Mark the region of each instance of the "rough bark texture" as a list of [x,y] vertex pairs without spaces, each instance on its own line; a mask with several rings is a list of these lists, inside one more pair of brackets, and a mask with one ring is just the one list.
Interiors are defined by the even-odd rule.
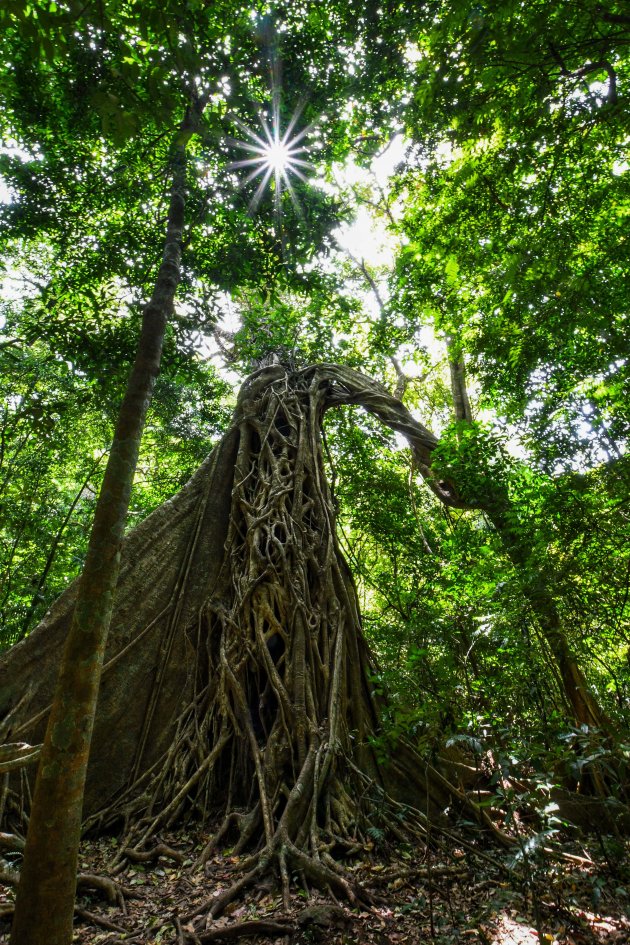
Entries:
[[501,536],[508,555],[519,575],[523,592],[535,615],[543,635],[556,662],[565,700],[576,724],[598,728],[602,733],[612,735],[614,731],[612,723],[594,697],[568,641],[555,600],[550,589],[550,581],[540,567],[531,564],[535,559],[533,545],[523,531],[515,529],[508,514],[508,500],[497,495],[496,501],[485,506],[484,510]]
[[[523,592],[531,607],[557,666],[564,700],[576,724],[594,727],[606,734],[612,734],[612,723],[594,697],[572,650],[563,627],[556,601],[550,589],[550,581],[535,561],[532,539],[521,529],[515,528],[510,513],[510,501],[506,491],[499,483],[489,483],[487,492],[489,497],[481,506],[501,536],[507,553],[519,576]],[[460,347],[453,338],[447,337],[446,341],[448,354],[454,415],[457,421],[469,423],[473,421],[467,387],[464,357]]]
[[467,388],[464,356],[461,348],[452,337],[447,336],[446,341],[453,403],[455,418],[459,421],[472,422],[472,412]]
[[159,369],[165,328],[180,278],[181,243],[184,220],[186,157],[186,143],[194,129],[191,115],[187,117],[173,151],[173,180],[164,253],[151,300],[146,307],[136,357],[121,407],[92,527],[84,569],[79,583],[72,619],[66,638],[36,779],[11,938],[12,945],[67,945],[71,943],[79,842],[81,829],[84,788],[103,659],[119,571],[120,551],[145,417]]
[[[378,733],[378,707],[371,689],[372,662],[362,635],[354,583],[336,541],[333,506],[323,467],[319,428],[326,408],[357,402],[408,437],[419,458],[426,462],[435,440],[381,386],[347,368],[327,364],[294,372],[274,364],[260,370],[243,385],[232,427],[188,485],[131,533],[125,543],[95,727],[85,799],[87,826],[96,827],[123,822],[129,842],[140,848],[144,840],[191,809],[201,817],[223,814],[222,836],[229,831],[238,848],[253,853],[247,883],[269,868],[277,870],[286,891],[289,867],[353,899],[352,884],[335,869],[330,851],[354,845],[373,826],[398,830],[403,803],[423,810],[406,814],[408,824],[422,831],[424,814],[437,815],[456,797],[478,821],[489,824],[486,817],[401,741],[394,759],[384,765],[372,741]],[[4,737],[37,744],[41,737],[60,647],[74,603],[77,588],[70,588],[29,638],[5,655],[0,665],[0,714],[11,712]],[[14,827],[28,804],[28,782],[24,774],[13,779],[7,814]],[[31,675],[31,690],[21,691]]]

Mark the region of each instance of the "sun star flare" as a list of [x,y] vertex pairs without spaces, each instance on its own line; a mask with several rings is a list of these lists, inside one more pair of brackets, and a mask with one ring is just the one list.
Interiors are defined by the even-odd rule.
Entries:
[[303,181],[307,181],[303,171],[310,170],[314,166],[303,157],[308,150],[304,140],[311,129],[311,125],[295,133],[295,127],[300,113],[300,109],[294,113],[285,131],[281,134],[279,118],[276,113],[273,118],[272,128],[264,114],[258,114],[262,134],[255,132],[244,123],[237,119],[237,124],[248,140],[234,140],[234,146],[248,153],[250,157],[233,162],[230,167],[234,169],[250,169],[241,186],[245,186],[257,177],[262,176],[249,206],[250,212],[255,212],[263,197],[268,184],[274,180],[274,200],[276,215],[280,216],[282,192],[287,191],[297,211],[302,214],[291,180],[292,175]]

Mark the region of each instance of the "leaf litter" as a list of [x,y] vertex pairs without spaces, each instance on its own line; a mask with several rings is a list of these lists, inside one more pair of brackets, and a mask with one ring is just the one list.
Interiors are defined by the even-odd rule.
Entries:
[[[630,939],[630,872],[628,857],[578,856],[573,861],[549,858],[526,876],[516,874],[507,860],[483,857],[483,849],[454,850],[448,858],[441,849],[434,852],[405,845],[380,850],[370,843],[344,866],[369,893],[372,905],[353,909],[306,887],[299,876],[291,876],[291,908],[284,911],[281,892],[265,882],[229,904],[221,918],[213,919],[201,906],[240,877],[241,860],[228,849],[218,853],[201,868],[196,861],[206,839],[181,832],[154,839],[180,861],[161,855],[153,862],[126,862],[114,877],[109,870],[116,838],[87,839],[82,846],[81,867],[93,874],[111,877],[125,889],[124,903],[110,904],[94,889],[79,889],[73,945],[111,945],[126,942],[142,945],[179,945],[240,940],[267,945],[308,945],[322,941],[329,945],[388,945],[583,945],[625,945]],[[13,887],[0,885],[0,944],[9,942]],[[574,844],[575,853],[584,851]]]

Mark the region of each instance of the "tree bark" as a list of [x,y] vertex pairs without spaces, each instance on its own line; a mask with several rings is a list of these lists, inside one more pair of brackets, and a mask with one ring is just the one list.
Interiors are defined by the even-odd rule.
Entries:
[[467,389],[464,358],[463,353],[450,335],[446,339],[454,412],[456,420],[471,423],[473,418]]
[[613,724],[594,697],[566,636],[556,601],[550,589],[550,582],[543,569],[535,560],[533,547],[524,534],[522,528],[515,529],[506,513],[509,506],[507,499],[497,496],[496,500],[485,504],[484,510],[501,536],[507,553],[518,574],[523,592],[535,615],[541,631],[557,664],[565,698],[570,708],[576,724],[597,728],[604,734],[613,735]]
[[144,310],[138,348],[119,415],[96,511],[71,625],[67,638],[38,770],[11,935],[11,945],[70,945],[73,933],[73,914],[86,773],[103,661],[120,564],[120,551],[143,428],[159,368],[167,318],[171,313],[180,276],[181,248],[185,205],[187,144],[196,129],[200,111],[197,106],[189,109],[175,139],[172,151],[172,184],[164,251],[151,299]]
[[[557,664],[563,688],[563,694],[577,724],[597,728],[604,733],[611,734],[612,724],[593,696],[565,634],[557,605],[549,585],[549,580],[534,559],[534,547],[522,527],[515,529],[510,514],[510,501],[506,491],[499,483],[488,483],[487,495],[492,496],[480,506],[500,534],[507,553],[519,576],[523,592],[535,615],[542,633]],[[462,422],[473,422],[467,387],[463,354],[450,336],[446,338],[455,420]]]
[[[373,690],[374,664],[362,635],[356,590],[336,538],[334,504],[326,481],[319,430],[325,409],[357,403],[406,436],[419,459],[427,459],[437,440],[380,385],[347,367],[325,363],[295,372],[275,363],[253,374],[243,386],[231,428],[189,484],[128,536],[124,548],[124,568],[116,590],[115,628],[104,671],[87,794],[88,825],[95,827],[127,826],[126,844],[138,848],[193,809],[202,820],[224,815],[215,843],[229,832],[238,849],[251,851],[250,881],[272,868],[285,880],[289,869],[304,871],[315,884],[352,896],[352,887],[323,862],[333,847],[348,848],[372,828],[400,830],[400,804],[418,808],[415,825],[421,833],[425,816],[438,817],[454,802],[491,831],[487,815],[435,771],[402,737],[387,765],[378,746],[380,703]],[[55,659],[54,637],[62,634],[75,592],[71,588],[31,636],[0,661],[0,691],[7,680],[13,688],[10,701],[0,697],[0,713],[17,700],[30,664],[44,663],[38,681],[41,692],[13,714],[7,735],[36,744],[47,701],[43,649]],[[13,800],[24,785],[15,778]]]

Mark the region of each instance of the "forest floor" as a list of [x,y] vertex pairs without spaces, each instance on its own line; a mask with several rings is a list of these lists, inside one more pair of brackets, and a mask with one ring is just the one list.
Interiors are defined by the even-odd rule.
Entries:
[[[75,945],[112,945],[119,942],[173,945],[241,940],[268,945],[304,945],[325,941],[329,945],[416,943],[484,945],[624,945],[630,941],[630,862],[621,844],[599,845],[597,855],[574,842],[561,847],[563,856],[546,855],[543,863],[529,856],[525,863],[473,843],[449,844],[448,850],[412,847],[364,848],[355,859],[344,864],[351,875],[371,894],[372,906],[355,908],[304,889],[296,880],[290,912],[284,910],[279,892],[271,886],[255,888],[234,901],[218,920],[206,919],[213,895],[239,878],[239,859],[223,849],[201,869],[194,863],[206,838],[180,831],[159,839],[177,854],[180,862],[163,855],[152,862],[127,864],[115,877],[124,890],[124,901],[108,904],[102,893],[89,889],[79,891]],[[113,837],[84,842],[80,866],[83,873],[111,876],[110,864],[119,840]],[[0,943],[8,942],[13,889],[0,886]]]

